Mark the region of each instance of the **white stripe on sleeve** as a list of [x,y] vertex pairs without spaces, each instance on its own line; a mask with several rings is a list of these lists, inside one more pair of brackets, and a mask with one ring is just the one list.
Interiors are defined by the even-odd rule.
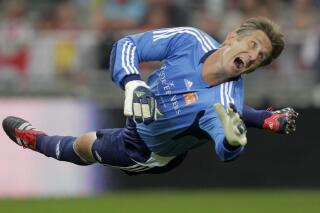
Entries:
[[134,64],[134,59],[135,55],[136,47],[133,43],[129,41],[125,41],[124,45],[123,46],[121,58],[122,62],[122,66],[125,70],[127,74],[139,74],[138,70],[137,69]]
[[180,30],[180,31],[169,33],[171,34],[165,34],[160,36],[156,38],[154,38],[154,41],[158,41],[156,40],[167,38],[177,34],[185,33],[190,34],[196,37],[196,38],[199,42],[200,43],[201,43],[202,48],[204,52],[208,52],[209,51],[205,46],[199,36],[198,36],[193,32],[192,31]]
[[205,34],[203,35],[203,33],[200,32],[200,34],[202,34],[203,36],[208,43],[209,43],[212,48],[213,46],[213,49],[217,49],[218,47],[212,43],[212,42],[209,37],[210,36],[208,36]]
[[184,29],[189,30],[196,33],[199,36],[203,43],[207,48],[209,50],[215,49],[215,47],[212,43],[208,42],[208,41],[203,34],[204,33],[202,33],[198,30],[194,28],[192,28],[188,27]]
[[134,71],[135,72],[130,63],[130,51],[133,46],[133,45],[130,41],[128,47],[126,50],[126,62],[125,64],[130,71],[132,75],[133,73],[134,75]]
[[205,36],[205,35],[195,28],[187,27],[180,27],[178,28],[174,28],[162,30],[157,30],[153,32],[153,41],[157,41],[157,40],[166,38],[170,37],[179,33],[186,33],[194,36],[198,40],[202,47],[203,51],[208,52],[208,51],[216,48],[210,40],[210,39]]
[[225,90],[224,91],[224,96],[226,100],[226,106],[229,107],[230,99],[228,97],[229,83],[230,82],[225,82],[224,85]]
[[136,48],[136,46],[134,45],[131,52],[131,66],[133,67],[134,73],[135,74],[139,74],[138,70],[137,69],[134,64],[134,60]]
[[234,104],[234,100],[232,96],[232,92],[233,82],[231,81],[229,85],[228,96],[230,100],[230,102]]
[[225,105],[224,100],[224,94],[223,96],[224,92],[224,84],[220,84],[220,101],[222,105]]
[[129,41],[126,41],[123,46],[121,56],[122,67],[124,68],[127,74],[130,74],[130,72],[126,65],[125,64],[125,54],[126,48],[129,43]]

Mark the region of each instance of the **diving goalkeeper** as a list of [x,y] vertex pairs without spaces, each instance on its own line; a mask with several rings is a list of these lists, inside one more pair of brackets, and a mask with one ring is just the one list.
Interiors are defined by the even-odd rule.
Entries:
[[[205,33],[195,28],[185,27],[160,29],[124,37],[114,44],[110,59],[110,69],[113,81],[125,91],[124,114],[128,118],[125,127],[116,129],[102,129],[76,137],[68,136],[50,136],[32,126],[29,122],[17,117],[10,116],[3,120],[3,127],[7,135],[17,144],[61,161],[65,161],[80,165],[87,165],[98,163],[118,168],[130,175],[145,173],[161,173],[171,170],[181,163],[189,151],[206,143],[214,143],[215,151],[222,161],[229,161],[235,159],[244,149],[247,142],[246,133],[249,126],[264,129],[268,129],[274,132],[288,134],[295,131],[295,122],[298,115],[292,108],[286,108],[278,111],[262,110],[256,110],[244,104],[244,92],[242,75],[251,73],[259,67],[267,65],[281,54],[284,47],[283,35],[279,30],[278,26],[266,18],[260,17],[248,19],[236,29],[228,34],[223,43],[219,43]],[[141,80],[138,68],[138,64],[145,61],[163,61],[163,66],[150,74],[146,82]]]

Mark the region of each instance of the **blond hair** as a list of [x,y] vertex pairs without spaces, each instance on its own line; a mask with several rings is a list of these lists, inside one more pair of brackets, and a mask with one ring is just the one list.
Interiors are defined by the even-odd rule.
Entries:
[[277,24],[265,17],[254,17],[249,19],[242,23],[238,29],[236,31],[237,35],[240,37],[247,35],[248,35],[248,32],[256,30],[260,30],[264,32],[266,34],[270,41],[272,45],[272,51],[270,55],[267,59],[263,61],[261,65],[263,66],[271,63],[273,59],[277,58],[281,53],[283,49],[285,44],[284,41],[284,36],[282,32],[281,33],[280,28]]

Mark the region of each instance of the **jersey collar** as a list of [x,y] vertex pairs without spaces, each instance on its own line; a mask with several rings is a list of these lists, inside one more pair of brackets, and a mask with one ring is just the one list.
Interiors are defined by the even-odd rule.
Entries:
[[200,60],[199,64],[202,63],[204,63],[207,58],[218,49],[214,49],[212,50],[211,50],[205,53]]

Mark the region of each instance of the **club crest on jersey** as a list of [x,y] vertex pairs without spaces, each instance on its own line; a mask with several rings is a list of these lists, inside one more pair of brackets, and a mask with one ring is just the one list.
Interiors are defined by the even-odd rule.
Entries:
[[189,91],[191,88],[193,84],[193,82],[187,79],[184,79],[184,82],[187,90]]
[[196,93],[194,92],[191,92],[183,94],[185,105],[189,105],[195,103],[198,99],[198,97]]

